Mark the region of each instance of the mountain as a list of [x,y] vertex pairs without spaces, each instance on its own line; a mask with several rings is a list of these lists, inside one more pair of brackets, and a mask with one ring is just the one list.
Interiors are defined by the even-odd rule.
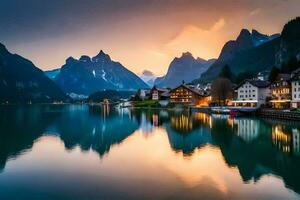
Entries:
[[44,102],[63,101],[68,99],[67,97],[55,83],[46,76],[43,71],[39,69],[30,61],[16,54],[13,54],[8,51],[4,45],[0,43],[0,102],[18,103],[39,102]]
[[278,66],[283,63],[287,61],[290,58],[294,56],[299,60],[300,60],[300,17],[297,17],[286,24],[283,29],[281,34],[281,38],[279,46],[279,50],[275,53],[276,63],[274,63]]
[[156,77],[152,72],[148,70],[144,70],[140,75],[139,73],[139,77],[146,83],[151,87],[153,86],[155,81]]
[[106,54],[101,50],[97,56],[91,58],[85,55],[81,56],[79,60],[70,57],[67,59],[65,64],[61,67],[60,72],[53,80],[62,88],[62,90],[69,94],[71,93],[83,95],[89,95],[95,92],[108,89],[117,90],[135,90],[141,88],[145,88],[150,87],[145,83],[136,75],[132,72],[125,68],[121,63],[117,62],[111,60],[110,56]]
[[52,79],[53,80],[54,80],[56,76],[60,73],[60,69],[52,69],[54,70],[49,70],[44,72],[48,78]]
[[274,66],[275,62],[275,54],[278,48],[280,40],[280,34],[275,34],[270,36],[262,34],[253,29],[251,34],[248,29],[242,29],[237,39],[227,42],[222,49],[220,54],[218,58],[208,69],[205,73],[203,73],[200,80],[205,81],[209,81],[216,77],[221,71],[221,70],[226,64],[230,66],[232,71],[236,74],[244,72],[257,72],[270,69]]
[[163,87],[175,87],[181,84],[183,82],[181,81],[189,82],[200,76],[203,72],[205,72],[214,61],[215,60],[207,60],[209,61],[199,58],[195,59],[192,55],[191,53],[187,52],[183,53],[181,57],[177,58],[177,57],[172,61],[165,76],[157,78],[155,81],[155,85],[157,85]]

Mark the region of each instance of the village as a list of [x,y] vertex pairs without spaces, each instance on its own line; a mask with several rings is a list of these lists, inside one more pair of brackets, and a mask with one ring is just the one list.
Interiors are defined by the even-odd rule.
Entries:
[[219,78],[212,83],[204,84],[186,84],[183,80],[182,84],[174,88],[162,88],[154,86],[150,89],[139,89],[135,95],[130,99],[134,107],[140,107],[137,105],[142,105],[146,107],[148,103],[140,104],[135,102],[153,102],[148,105],[149,107],[174,108],[182,107],[201,112],[220,113],[230,114],[234,111],[234,115],[249,114],[255,114],[259,111],[261,115],[267,115],[271,117],[289,119],[299,119],[300,97],[300,68],[290,73],[278,73],[272,82],[268,80],[268,75],[262,72],[258,73],[256,77],[250,79],[246,79],[237,85],[233,84],[228,84],[228,80],[224,78]]

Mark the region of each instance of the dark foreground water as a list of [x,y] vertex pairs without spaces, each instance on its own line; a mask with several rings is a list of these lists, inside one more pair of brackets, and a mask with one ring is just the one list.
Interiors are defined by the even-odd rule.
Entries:
[[77,105],[65,106],[0,107],[0,199],[146,199],[299,199],[300,187],[300,128],[296,123],[275,121],[250,118],[240,118],[232,120],[227,117],[216,115],[194,114],[147,110],[121,110],[107,109]]

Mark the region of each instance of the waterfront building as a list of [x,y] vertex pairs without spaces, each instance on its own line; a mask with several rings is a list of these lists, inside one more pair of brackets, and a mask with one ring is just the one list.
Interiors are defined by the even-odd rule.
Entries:
[[291,106],[293,108],[300,108],[300,67],[299,69],[295,71],[292,73],[291,84],[291,91],[292,89],[291,94],[292,92],[291,97],[292,95]]
[[290,81],[291,75],[289,74],[279,74],[276,79],[271,85],[270,87],[271,89],[271,100],[270,102],[272,106],[272,108],[283,109],[285,109],[290,108],[291,100],[291,86]]
[[264,104],[266,103],[267,99],[271,96],[270,87],[270,82],[266,81],[258,80],[247,80],[249,79],[245,80],[235,88],[235,92],[237,93],[236,98],[234,101],[232,101],[235,106],[254,107],[259,107]]
[[190,86],[188,86],[184,84],[181,85],[175,88],[170,91],[170,102],[172,103],[181,104],[194,105],[200,107],[204,107],[209,106],[211,99],[211,98],[209,95],[205,94],[198,90]]
[[136,94],[141,100],[144,100],[149,98],[150,93],[150,89],[139,89]]
[[168,91],[169,93],[169,90],[164,88],[159,88],[155,86],[151,89],[150,93],[151,99],[154,100],[160,100],[162,95],[163,94],[164,94],[163,96],[165,97],[167,93]]

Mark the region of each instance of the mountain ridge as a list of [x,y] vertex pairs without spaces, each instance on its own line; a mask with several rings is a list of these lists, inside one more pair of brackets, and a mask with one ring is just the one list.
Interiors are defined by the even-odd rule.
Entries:
[[275,57],[274,55],[278,46],[279,34],[274,34],[269,36],[264,34],[260,33],[253,28],[252,32],[246,29],[242,29],[236,40],[231,40],[225,43],[217,60],[207,70],[207,71],[202,74],[200,80],[205,81],[203,82],[209,81],[216,77],[220,73],[222,68],[226,65],[230,66],[232,71],[236,74],[245,72],[250,71],[257,72],[261,70],[271,69],[275,62]]
[[82,55],[78,60],[72,57],[68,57],[65,64],[60,68],[60,72],[55,76],[54,81],[67,93],[71,93],[89,95],[95,92],[108,89],[121,90],[136,90],[140,88],[145,88],[150,87],[145,83],[135,74],[122,65],[120,62],[113,61],[108,54],[105,54],[103,50],[100,50],[98,54],[94,57],[90,57],[86,55]]
[[8,51],[4,45],[0,43],[0,92],[1,90],[0,99],[1,102],[18,103],[43,102],[64,101],[68,100],[68,98],[55,83],[46,76],[43,71],[38,68],[29,60],[17,54],[13,54]]
[[214,61],[213,59],[207,60],[197,57],[199,58],[194,58],[192,54],[189,52],[185,52],[183,53],[182,53],[181,57],[175,57],[170,64],[168,68],[168,70],[165,76],[159,77],[156,79],[154,84],[161,87],[175,87],[181,84],[183,82],[181,81],[189,82],[200,76],[203,72],[205,72],[208,68]]

